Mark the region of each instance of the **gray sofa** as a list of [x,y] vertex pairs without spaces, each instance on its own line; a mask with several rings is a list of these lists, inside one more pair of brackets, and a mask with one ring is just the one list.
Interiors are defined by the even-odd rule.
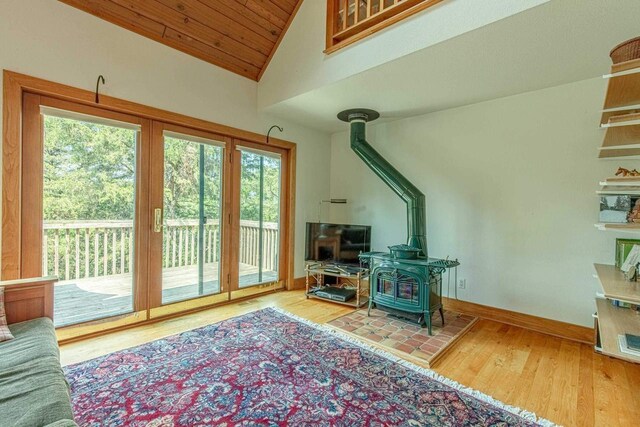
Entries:
[[78,426],[74,421],[68,386],[60,364],[59,354],[53,322],[47,318],[40,318],[10,325],[10,329],[15,338],[0,345],[0,424],[8,426],[32,427],[39,426]]
[[[15,339],[0,343],[0,426],[31,427],[47,426],[52,427],[78,427],[74,421],[68,385],[61,367],[58,347],[53,321],[48,317],[32,317],[48,315],[52,308],[48,308],[42,313],[25,313],[29,307],[42,307],[43,304],[20,304],[20,296],[24,295],[24,302],[33,302],[33,295],[41,291],[45,307],[52,306],[52,288],[45,288],[43,284],[17,283],[5,287],[5,296],[10,292],[12,296],[5,305],[9,327]],[[0,282],[1,286],[8,282]]]

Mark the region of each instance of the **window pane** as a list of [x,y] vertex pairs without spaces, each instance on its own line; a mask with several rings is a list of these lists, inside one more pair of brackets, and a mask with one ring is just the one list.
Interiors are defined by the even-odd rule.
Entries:
[[279,158],[275,158],[255,153],[242,151],[241,158],[240,231],[239,285],[241,288],[263,283],[278,281],[279,222],[281,162]]
[[56,327],[131,312],[133,308],[134,232],[136,157],[137,131],[118,127],[53,116],[44,115],[43,256],[43,275],[57,275],[60,280],[56,285],[54,299],[55,311],[54,316]]
[[162,299],[163,304],[220,292],[219,269],[221,241],[222,170],[223,148],[207,144],[166,136],[164,140],[164,209]]

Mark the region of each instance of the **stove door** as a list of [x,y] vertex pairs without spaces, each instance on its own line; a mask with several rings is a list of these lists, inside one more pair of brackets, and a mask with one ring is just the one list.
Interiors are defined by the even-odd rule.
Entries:
[[426,282],[426,277],[418,271],[413,271],[409,269],[399,269],[390,265],[382,265],[374,270],[372,277],[372,282],[374,286],[372,287],[374,302],[384,306],[410,312],[421,312],[421,293]]

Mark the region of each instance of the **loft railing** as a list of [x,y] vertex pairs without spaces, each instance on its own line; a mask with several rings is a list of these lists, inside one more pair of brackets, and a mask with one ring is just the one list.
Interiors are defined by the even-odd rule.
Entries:
[[[43,239],[43,276],[56,275],[62,281],[130,273],[133,271],[134,237],[132,221],[45,221]],[[164,226],[163,253],[163,268],[197,266],[199,220],[185,220],[181,221],[169,220]],[[240,224],[240,263],[258,267],[259,262],[259,222],[242,220]],[[277,270],[278,248],[278,223],[263,223],[263,270]],[[218,262],[220,258],[219,248],[220,230],[218,220],[209,221],[204,227],[203,256],[205,264]]]
[[325,53],[330,53],[370,35],[384,28],[438,3],[443,0],[327,0],[327,39]]

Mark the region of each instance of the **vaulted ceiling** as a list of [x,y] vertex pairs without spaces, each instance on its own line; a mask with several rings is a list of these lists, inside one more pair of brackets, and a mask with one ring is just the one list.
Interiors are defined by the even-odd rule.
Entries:
[[188,54],[248,78],[258,81],[263,74],[303,0],[60,0],[60,1]]

